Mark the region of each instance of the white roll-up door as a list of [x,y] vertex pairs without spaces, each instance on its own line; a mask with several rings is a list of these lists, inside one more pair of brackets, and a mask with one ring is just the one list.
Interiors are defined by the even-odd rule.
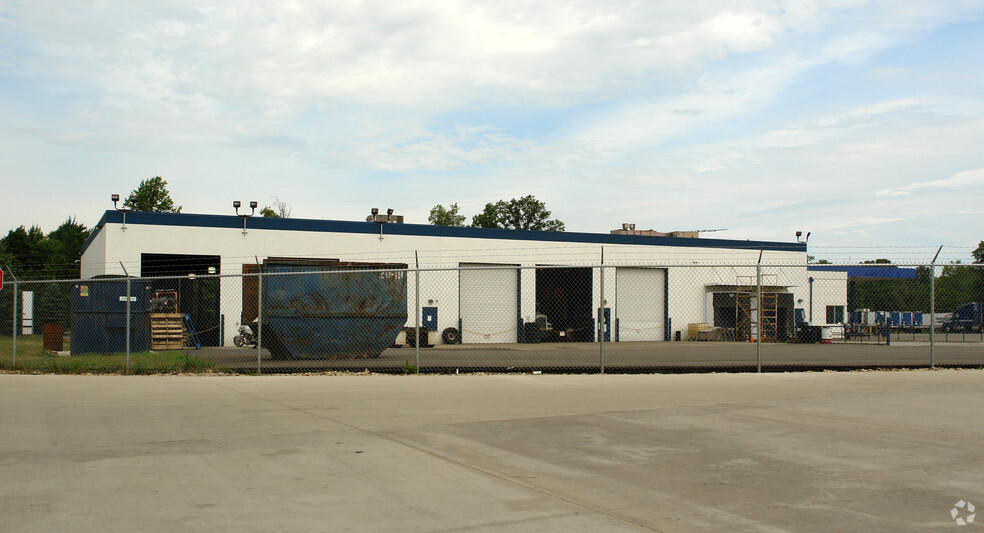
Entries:
[[460,296],[461,338],[463,343],[517,343],[518,291],[518,272],[516,268],[487,269],[498,265],[480,264],[462,264],[460,272]]
[[642,268],[623,268],[616,269],[616,318],[618,322],[618,341],[665,341],[665,293],[666,269]]

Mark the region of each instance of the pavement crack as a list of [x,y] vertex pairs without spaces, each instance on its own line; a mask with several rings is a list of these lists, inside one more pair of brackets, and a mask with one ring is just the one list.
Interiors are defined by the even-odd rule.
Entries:
[[312,412],[306,409],[295,407],[273,400],[225,386],[219,383],[211,382],[216,386],[252,399],[275,405],[329,422],[381,439],[394,443],[440,460],[505,482],[598,514],[647,530],[657,532],[662,531],[647,524],[641,522],[563,495],[555,493],[513,477],[467,463],[425,447],[395,437],[391,435],[368,429]]

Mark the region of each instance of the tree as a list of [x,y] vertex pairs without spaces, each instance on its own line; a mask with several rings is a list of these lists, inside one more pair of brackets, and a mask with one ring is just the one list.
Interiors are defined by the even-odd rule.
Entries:
[[136,195],[136,202],[132,202],[128,197],[123,206],[139,211],[143,211],[173,213],[179,213],[183,207],[179,206],[175,208],[174,203],[166,187],[168,182],[157,175],[156,177],[141,181],[137,189],[131,192],[131,196]]
[[936,292],[936,302],[937,310],[945,312],[951,311],[959,305],[971,301],[981,301],[984,297],[980,268],[968,265],[964,265],[957,261],[942,267],[940,275],[935,282]]
[[290,218],[292,210],[288,204],[275,196],[274,198],[273,207],[265,206],[260,211],[261,216],[269,218]]
[[[70,218],[57,229],[47,235],[36,225],[28,230],[21,226],[0,239],[0,263],[8,267],[20,281],[48,279],[78,279],[80,275],[80,261],[81,250],[91,231]],[[60,321],[65,328],[70,327],[70,316],[66,311],[71,308],[72,285],[65,283],[52,284],[41,284],[19,288],[18,292],[31,291],[34,295],[34,313],[36,317],[44,317],[44,321]],[[9,323],[12,318],[13,291],[5,291],[0,300],[0,322],[5,321]]]
[[973,264],[984,264],[984,241],[980,241],[978,247],[971,253],[974,259]]
[[459,215],[459,207],[457,203],[453,203],[449,208],[445,208],[440,204],[434,206],[430,211],[428,221],[434,225],[459,227],[463,226],[466,219],[464,215]]
[[48,254],[45,248],[43,231],[37,226],[32,226],[28,231],[23,225],[11,231],[0,241],[0,256],[5,264],[16,273],[17,277],[21,279],[39,279],[38,275],[43,269],[47,261]]
[[9,231],[7,235],[0,240],[0,263],[10,267],[18,278],[26,280],[47,279],[72,279],[79,278],[81,249],[91,232],[84,225],[78,224],[74,218],[70,218],[57,229],[47,235],[36,225],[27,230],[24,226]]
[[549,219],[551,212],[546,209],[544,203],[537,200],[531,195],[518,199],[512,199],[508,202],[500,200],[494,204],[488,203],[482,213],[474,216],[472,220],[472,227],[512,229],[539,231],[565,231],[564,223],[555,219]]
[[71,217],[55,230],[49,233],[45,240],[49,255],[47,259],[51,276],[56,277],[76,278],[81,276],[80,261],[82,248],[92,232],[83,225],[77,223],[75,218]]

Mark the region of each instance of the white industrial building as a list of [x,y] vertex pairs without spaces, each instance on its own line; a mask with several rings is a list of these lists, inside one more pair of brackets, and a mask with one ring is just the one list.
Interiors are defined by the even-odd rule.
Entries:
[[[614,329],[605,336],[610,341],[668,341],[688,338],[688,324],[735,327],[735,306],[758,306],[754,299],[757,265],[761,261],[763,291],[773,296],[781,329],[791,330],[794,321],[815,317],[814,324],[823,324],[828,308],[847,305],[846,273],[808,273],[806,243],[770,242],[657,235],[652,232],[620,231],[609,234],[522,231],[448,227],[397,222],[397,217],[377,216],[377,221],[340,221],[140,212],[108,210],[83,248],[82,278],[112,275],[149,276],[233,275],[268,258],[309,258],[359,262],[402,263],[421,269],[419,302],[426,310],[422,320],[435,332],[458,327],[462,343],[521,343],[524,323],[535,321],[538,313],[549,315],[550,287],[563,287],[566,321],[563,330],[593,322],[604,307]],[[214,343],[228,344],[244,310],[241,279],[224,276],[213,312],[223,331]],[[413,310],[418,299],[413,271],[408,276],[408,309]],[[413,326],[416,318],[411,310],[407,325]],[[580,340],[594,340],[594,329],[588,335]],[[599,264],[604,264],[604,276],[599,275]],[[741,299],[752,292],[752,302]]]

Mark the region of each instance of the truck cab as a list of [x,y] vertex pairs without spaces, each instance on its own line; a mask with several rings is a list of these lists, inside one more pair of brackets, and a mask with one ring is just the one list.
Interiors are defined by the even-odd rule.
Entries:
[[968,302],[957,307],[947,321],[943,323],[943,330],[947,332],[966,331],[964,332],[981,331],[982,325],[982,302]]

